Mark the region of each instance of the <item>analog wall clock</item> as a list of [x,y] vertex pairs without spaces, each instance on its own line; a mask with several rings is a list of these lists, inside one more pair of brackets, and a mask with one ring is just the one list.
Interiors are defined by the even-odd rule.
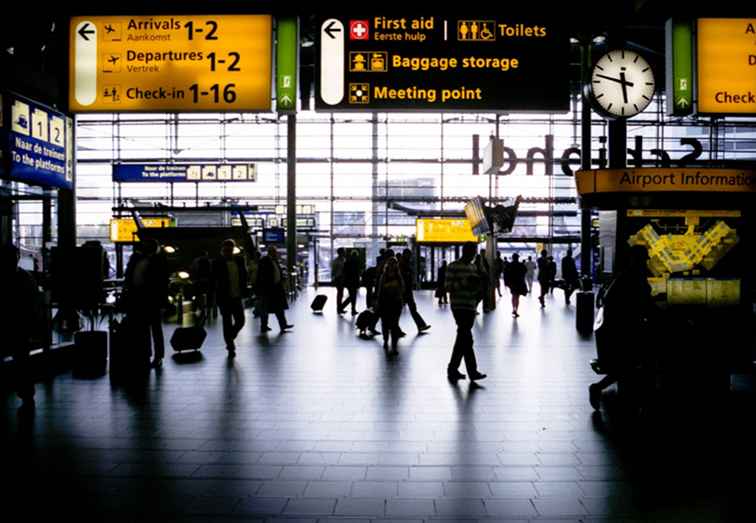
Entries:
[[591,82],[587,88],[595,109],[600,113],[610,118],[626,118],[634,116],[643,111],[649,104],[653,96],[655,88],[655,82],[652,68],[644,58],[634,51],[626,49],[617,49],[604,54],[596,63],[592,69]]

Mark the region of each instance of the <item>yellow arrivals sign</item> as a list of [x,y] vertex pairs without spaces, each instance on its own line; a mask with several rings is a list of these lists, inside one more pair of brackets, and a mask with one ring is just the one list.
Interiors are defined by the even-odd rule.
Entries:
[[272,24],[271,15],[222,15],[165,16],[106,16],[72,17],[70,23],[69,62],[69,107],[72,112],[107,111],[269,111],[271,106]]
[[[110,222],[110,238],[113,243],[130,243],[138,241],[136,224],[133,218],[129,217],[125,218],[112,218]],[[173,227],[174,223],[172,218],[163,216],[165,217],[148,217],[142,218],[143,225],[147,228],[152,228]]]
[[697,65],[698,113],[723,114],[756,114],[756,19],[721,19],[707,18],[698,20],[697,41]]
[[473,234],[470,222],[466,219],[432,219],[420,218],[416,220],[416,241],[420,243],[451,243],[478,242],[478,238]]
[[580,170],[575,175],[578,194],[583,195],[597,193],[610,193],[677,192],[715,192],[752,193],[756,192],[756,171],[734,169],[656,168],[639,168],[637,169],[614,169]]

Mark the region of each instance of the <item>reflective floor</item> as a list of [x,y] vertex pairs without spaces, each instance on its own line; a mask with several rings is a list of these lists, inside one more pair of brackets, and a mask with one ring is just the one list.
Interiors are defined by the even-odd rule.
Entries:
[[125,387],[112,385],[108,376],[79,380],[66,373],[37,386],[37,409],[33,418],[17,416],[15,395],[2,397],[2,509],[5,521],[32,520],[39,512],[78,517],[77,521],[374,521],[378,520],[627,521],[752,521],[755,430],[749,378],[722,404],[710,404],[681,395],[643,418],[626,415],[608,390],[601,414],[594,414],[588,403],[587,385],[596,378],[587,362],[594,356],[593,341],[575,333],[574,307],[566,307],[558,290],[542,311],[534,297],[524,298],[519,319],[513,321],[507,295],[494,313],[478,315],[474,335],[480,370],[490,376],[476,387],[465,381],[450,385],[444,374],[456,331],[450,311],[435,304],[429,292],[418,292],[419,309],[433,328],[419,336],[406,310],[401,323],[408,335],[401,340],[398,358],[387,358],[378,339],[358,339],[351,315],[336,316],[333,289],[324,289],[330,299],[322,316],[308,310],[314,291],[306,291],[287,314],[295,330],[280,335],[273,317],[269,335],[259,336],[259,324],[250,317],[237,342],[238,356],[228,363],[218,324],[210,325],[208,339],[199,358],[167,358],[162,372],[153,372],[147,384]]

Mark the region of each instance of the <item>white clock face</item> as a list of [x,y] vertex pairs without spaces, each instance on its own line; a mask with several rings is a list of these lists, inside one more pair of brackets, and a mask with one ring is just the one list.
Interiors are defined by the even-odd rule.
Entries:
[[601,57],[592,70],[591,86],[592,96],[595,104],[608,115],[616,117],[631,117],[643,111],[649,105],[654,93],[655,83],[652,69],[646,60],[641,56],[633,51],[620,49],[611,51]]

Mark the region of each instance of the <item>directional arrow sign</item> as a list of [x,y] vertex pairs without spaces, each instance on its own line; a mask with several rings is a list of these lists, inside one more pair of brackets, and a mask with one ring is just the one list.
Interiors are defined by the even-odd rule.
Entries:
[[686,98],[679,98],[676,104],[683,108],[689,107],[690,103]]
[[320,67],[320,96],[326,104],[335,105],[341,102],[344,96],[344,26],[339,20],[331,18],[322,23]]
[[281,107],[290,107],[292,103],[292,99],[288,96],[284,95],[284,96],[280,98],[279,102]]
[[90,24],[87,22],[83,24],[82,25],[78,31],[78,33],[84,40],[89,41],[89,35],[93,35],[96,33],[94,29],[90,29]]
[[336,33],[342,32],[343,27],[341,27],[341,23],[336,20],[332,19],[326,22],[328,24],[323,31],[332,39],[337,39]]
[[[97,57],[98,53],[97,34],[96,25],[88,20],[83,20],[76,27],[76,33],[79,37],[75,38],[74,46],[75,64],[74,78],[75,82],[74,94],[76,103],[86,107],[94,103],[97,97],[97,88],[98,62]],[[91,40],[88,35],[92,35]]]

